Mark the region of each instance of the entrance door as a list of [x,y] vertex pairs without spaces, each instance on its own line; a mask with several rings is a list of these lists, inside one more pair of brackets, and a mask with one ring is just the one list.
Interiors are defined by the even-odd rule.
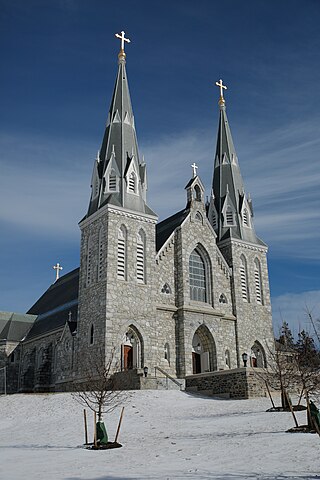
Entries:
[[201,355],[195,352],[192,352],[193,371],[193,374],[201,373]]
[[124,345],[123,348],[123,364],[124,370],[128,370],[133,368],[133,348],[132,346]]

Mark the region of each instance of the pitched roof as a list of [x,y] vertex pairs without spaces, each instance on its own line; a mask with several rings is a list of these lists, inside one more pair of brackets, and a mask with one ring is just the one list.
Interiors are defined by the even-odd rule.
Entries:
[[76,330],[76,325],[78,305],[79,275],[79,268],[76,269],[61,277],[53,284],[48,289],[30,309],[27,313],[32,313],[38,315],[36,320],[28,334],[25,340],[27,340],[63,327],[69,321],[69,311],[71,315],[72,322],[70,322],[71,331]]
[[53,283],[34,305],[29,309],[27,313],[30,314],[40,315],[53,310],[78,298],[79,282],[79,268],[78,268],[62,276],[54,283]]
[[182,210],[164,220],[156,225],[156,250],[159,251],[166,241],[177,227],[180,226],[185,219],[188,215],[190,211],[188,208]]
[[17,342],[22,340],[30,329],[36,318],[36,316],[34,315],[23,314],[11,312],[0,312],[0,340],[12,341]]

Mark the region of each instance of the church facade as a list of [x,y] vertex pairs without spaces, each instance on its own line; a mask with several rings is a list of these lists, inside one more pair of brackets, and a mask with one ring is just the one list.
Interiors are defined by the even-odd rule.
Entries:
[[219,120],[216,151],[214,159],[212,188],[209,201],[205,201],[204,186],[193,164],[193,175],[186,187],[186,207],[158,224],[157,216],[147,203],[147,167],[139,152],[133,112],[127,80],[124,36],[122,32],[117,75],[102,144],[94,164],[91,182],[91,196],[87,213],[80,223],[81,237],[80,268],[61,277],[52,285],[27,313],[36,319],[28,333],[13,350],[14,362],[8,357],[8,371],[12,391],[57,391],[68,390],[85,376],[86,366],[93,358],[100,362],[107,362],[112,352],[119,371],[130,377],[135,388],[146,387],[157,371],[162,376],[195,381],[212,376],[242,372],[244,352],[248,357],[248,367],[266,367],[266,352],[274,345],[267,264],[267,247],[257,236],[254,229],[252,202],[246,194],[226,112],[222,81],[220,81]]

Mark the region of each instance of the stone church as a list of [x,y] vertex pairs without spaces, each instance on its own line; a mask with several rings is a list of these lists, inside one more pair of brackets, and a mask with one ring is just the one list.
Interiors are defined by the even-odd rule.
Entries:
[[[205,201],[204,186],[194,163],[192,177],[185,187],[186,201],[185,208],[159,223],[147,199],[147,167],[139,151],[126,71],[125,37],[122,31],[117,75],[101,147],[94,163],[91,184],[91,196],[87,212],[79,224],[81,232],[80,268],[58,278],[23,317],[29,328],[19,337],[19,328],[9,349],[4,337],[0,346],[7,369],[8,390],[12,392],[63,391],[71,389],[75,381],[83,379],[86,364],[93,358],[105,363],[113,350],[118,369],[132,388],[160,388],[168,384],[185,386],[189,389],[237,397],[255,395],[254,367],[265,367],[267,350],[274,347],[267,262],[267,246],[255,233],[252,202],[246,193],[227,117],[222,81],[216,83],[220,88],[218,133],[213,165],[213,178],[209,201]],[[0,326],[5,331],[5,319]],[[243,361],[247,356],[247,369]]]

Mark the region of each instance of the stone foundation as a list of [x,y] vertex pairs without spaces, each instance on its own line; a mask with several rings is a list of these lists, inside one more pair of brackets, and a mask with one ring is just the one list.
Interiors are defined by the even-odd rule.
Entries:
[[230,370],[218,371],[193,375],[186,377],[186,391],[192,391],[207,394],[214,396],[221,396],[225,398],[241,399],[245,399],[257,397],[266,396],[267,392],[264,383],[258,376],[260,369],[252,368],[240,368]]

